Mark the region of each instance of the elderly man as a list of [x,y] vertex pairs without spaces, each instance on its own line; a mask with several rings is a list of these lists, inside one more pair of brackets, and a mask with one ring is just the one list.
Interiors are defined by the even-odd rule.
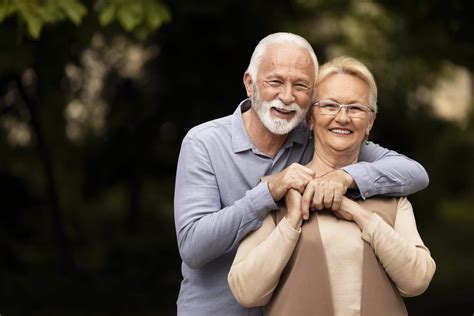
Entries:
[[[175,196],[175,221],[179,250],[183,261],[182,268],[183,279],[177,304],[179,315],[261,315],[261,309],[245,309],[236,302],[227,284],[227,275],[240,241],[246,234],[260,227],[268,212],[277,208],[277,203],[290,188],[302,192],[309,180],[317,177],[312,170],[300,165],[308,162],[313,150],[307,126],[303,121],[312,101],[318,66],[317,59],[311,46],[305,39],[291,33],[275,33],[264,38],[256,47],[247,70],[244,75],[244,83],[249,99],[243,101],[232,115],[205,123],[191,129],[183,140],[177,168]],[[338,209],[341,198],[348,188],[354,188],[365,198],[376,194],[395,195],[409,195],[427,186],[428,178],[422,166],[414,161],[372,143],[367,143],[362,150],[359,163],[319,177],[320,189],[315,200],[317,204]]]

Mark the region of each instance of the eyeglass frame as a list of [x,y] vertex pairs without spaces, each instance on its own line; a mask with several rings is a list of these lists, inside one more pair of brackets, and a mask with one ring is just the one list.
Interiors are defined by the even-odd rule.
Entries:
[[355,103],[347,104],[341,103],[331,100],[320,100],[313,103],[312,106],[317,106],[319,109],[324,110],[324,109],[321,105],[320,107],[320,102],[324,101],[332,103],[333,105],[337,105],[339,106],[338,110],[334,113],[321,113],[322,115],[337,116],[343,107],[344,109],[345,107],[347,115],[352,118],[363,118],[362,116],[358,117],[359,116],[354,116],[353,117],[354,113],[351,113],[349,107],[353,107],[353,106],[365,108],[368,110],[362,110],[364,114],[369,113],[375,113],[375,110],[370,107],[370,106],[363,104],[359,103]]

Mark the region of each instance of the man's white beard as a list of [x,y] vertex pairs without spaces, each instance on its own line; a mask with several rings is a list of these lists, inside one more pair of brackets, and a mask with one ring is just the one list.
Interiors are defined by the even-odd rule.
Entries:
[[[256,89],[254,89],[254,95],[252,98],[252,106],[255,111],[258,115],[261,121],[266,128],[271,132],[278,135],[284,135],[290,133],[305,117],[307,110],[303,110],[298,104],[294,102],[289,105],[285,105],[282,101],[275,99],[271,101],[266,101],[260,102],[258,93]],[[294,111],[293,116],[288,120],[281,118],[271,116],[271,108],[275,108],[280,109],[287,111]]]

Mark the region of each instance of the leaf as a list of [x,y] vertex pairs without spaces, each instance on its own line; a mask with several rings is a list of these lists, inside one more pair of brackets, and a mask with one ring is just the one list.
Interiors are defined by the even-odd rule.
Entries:
[[109,24],[115,19],[116,13],[116,2],[108,2],[104,7],[100,9],[99,19],[100,25],[105,26]]
[[65,16],[61,9],[55,1],[49,0],[44,5],[40,6],[37,7],[38,13],[43,21],[46,23],[52,23],[63,20]]
[[77,25],[80,24],[82,17],[87,13],[87,9],[80,1],[76,0],[62,0],[57,2],[58,4],[69,18],[72,21]]
[[166,8],[163,4],[156,2],[150,1],[146,10],[147,14],[146,19],[146,23],[149,28],[153,31],[159,27],[162,23],[169,22],[171,19],[171,15],[167,7]]
[[1,4],[0,5],[0,22],[1,22],[6,18],[17,11],[17,8],[13,2],[14,1],[8,0],[3,0]]
[[143,18],[143,6],[138,1],[134,1],[136,2],[126,3],[126,2],[118,8],[117,13],[117,18],[119,22],[126,31],[131,31],[138,25],[142,22]]
[[38,11],[38,5],[34,6],[33,2],[19,2],[17,4],[20,18],[27,24],[28,32],[34,39],[38,39],[40,35],[42,27],[44,23]]
[[27,26],[29,34],[35,39],[38,39],[40,35],[43,24],[43,21],[40,19],[34,16],[31,16],[26,19]]
[[150,29],[149,28],[144,26],[145,25],[141,25],[134,30],[134,34],[138,40],[143,41],[147,38],[150,33]]

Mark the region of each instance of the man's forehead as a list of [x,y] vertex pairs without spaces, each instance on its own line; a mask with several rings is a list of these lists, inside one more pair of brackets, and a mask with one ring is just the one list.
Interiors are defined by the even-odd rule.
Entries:
[[271,44],[267,49],[261,61],[261,66],[262,70],[278,69],[278,68],[305,72],[307,76],[314,78],[315,74],[315,69],[313,61],[310,54],[307,49],[293,45]]

